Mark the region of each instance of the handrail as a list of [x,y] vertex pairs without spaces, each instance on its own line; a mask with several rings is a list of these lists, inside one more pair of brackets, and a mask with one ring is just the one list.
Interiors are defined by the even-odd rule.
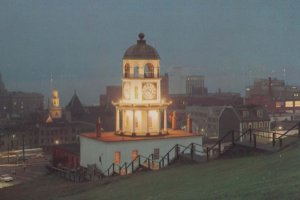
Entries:
[[210,151],[212,149],[224,140],[228,135],[232,134],[232,130],[228,132],[220,139],[213,145],[210,147],[208,147],[208,151]]
[[285,132],[286,133],[281,134],[277,139],[281,139],[281,137],[285,136],[285,135],[299,125],[297,124],[299,123],[296,124]]
[[161,160],[165,158],[165,156],[166,158],[168,154],[179,145],[177,144],[173,146],[161,159]]
[[108,170],[106,170],[101,174],[105,175],[107,172],[108,177],[109,176],[111,175],[109,173],[111,168],[113,168],[113,173],[112,174],[116,173],[115,172],[115,165],[117,164],[113,163],[106,169]]
[[119,171],[121,171],[121,169],[125,168],[126,170],[127,162],[125,162],[121,165],[119,165]]
[[[236,138],[235,141],[237,141],[242,137],[249,133],[251,131],[249,130],[253,130],[251,128],[247,129],[244,133],[243,131],[241,135],[238,135],[240,136]],[[239,130],[238,132],[240,132]]]
[[191,143],[197,146],[204,147],[203,145],[196,143]]
[[126,166],[126,170],[127,172],[129,167],[130,169],[130,165],[132,169],[131,173],[134,173],[134,169],[135,171],[134,167],[134,163],[138,160],[139,165],[138,168],[140,166],[140,162],[141,156],[139,155],[127,165],[124,166]]
[[[182,145],[178,144],[178,146],[183,147],[185,148],[180,152],[180,154],[184,154],[184,152],[188,149],[192,150],[193,146],[199,146],[203,148],[203,146],[199,144],[195,143],[191,142],[193,143],[191,143],[187,146]],[[196,152],[205,153],[203,149],[202,150],[202,151],[195,149],[193,149],[194,153],[196,150]]]
[[183,149],[181,153],[184,153],[184,151],[190,148],[192,148],[190,146],[194,143],[190,143],[188,146],[184,146],[179,144],[177,145],[184,148],[184,150]]
[[127,166],[128,169],[128,165],[129,166],[134,163],[137,159],[140,159],[140,155],[137,155],[135,159],[130,162]]

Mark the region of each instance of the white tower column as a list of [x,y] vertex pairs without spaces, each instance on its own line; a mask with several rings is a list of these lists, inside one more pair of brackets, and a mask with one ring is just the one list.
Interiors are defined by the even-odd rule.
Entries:
[[116,108],[116,131],[119,131],[120,129],[119,124],[120,126],[119,115],[119,110],[120,109]]
[[158,112],[158,132],[162,131],[161,130],[161,110],[160,109],[156,112]]
[[135,133],[135,110],[132,111],[133,115],[131,116],[133,116],[132,121],[133,122],[132,125],[132,133]]
[[167,116],[166,107],[164,110],[164,131],[167,131]]
[[146,133],[149,133],[149,128],[148,124],[149,116],[149,110],[146,110]]

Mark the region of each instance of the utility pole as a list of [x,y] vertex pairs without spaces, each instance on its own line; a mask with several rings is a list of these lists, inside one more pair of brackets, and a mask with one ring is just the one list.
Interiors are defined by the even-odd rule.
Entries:
[[8,158],[7,156],[8,160],[8,165],[9,163],[10,156],[9,153],[9,148],[10,142],[9,138],[10,140],[9,133],[8,131],[8,135],[6,136],[8,136],[7,140],[7,144]]

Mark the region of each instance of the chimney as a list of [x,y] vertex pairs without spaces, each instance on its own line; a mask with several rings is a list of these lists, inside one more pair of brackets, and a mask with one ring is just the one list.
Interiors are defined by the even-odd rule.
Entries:
[[176,122],[176,111],[173,111],[172,114],[172,129],[175,130],[177,125]]
[[188,113],[187,116],[186,120],[187,120],[186,130],[188,133],[192,133],[192,120],[190,116],[190,113]]

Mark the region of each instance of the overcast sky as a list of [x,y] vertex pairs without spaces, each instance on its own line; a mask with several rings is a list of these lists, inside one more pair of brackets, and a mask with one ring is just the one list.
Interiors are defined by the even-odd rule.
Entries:
[[[205,82],[209,90],[213,92],[220,88],[224,91],[243,92],[245,87],[255,78],[274,76],[281,79],[286,79],[288,83],[300,85],[300,1],[253,0],[215,1],[211,0],[203,1],[197,0],[193,1],[183,0],[153,1],[132,0],[128,1],[72,0],[0,0],[0,70],[8,90],[16,90],[40,92],[47,98],[49,94],[50,76],[53,75],[55,85],[59,90],[64,105],[69,101],[75,89],[84,105],[97,104],[100,93],[105,93],[105,85],[120,85],[121,67],[122,56],[127,48],[136,42],[138,33],[144,32],[146,41],[157,49],[161,58],[161,72],[170,72],[171,80],[175,80],[173,67],[181,67],[181,74],[196,74],[205,76]],[[286,77],[282,72],[285,67]],[[171,91],[176,92],[174,86]]]

